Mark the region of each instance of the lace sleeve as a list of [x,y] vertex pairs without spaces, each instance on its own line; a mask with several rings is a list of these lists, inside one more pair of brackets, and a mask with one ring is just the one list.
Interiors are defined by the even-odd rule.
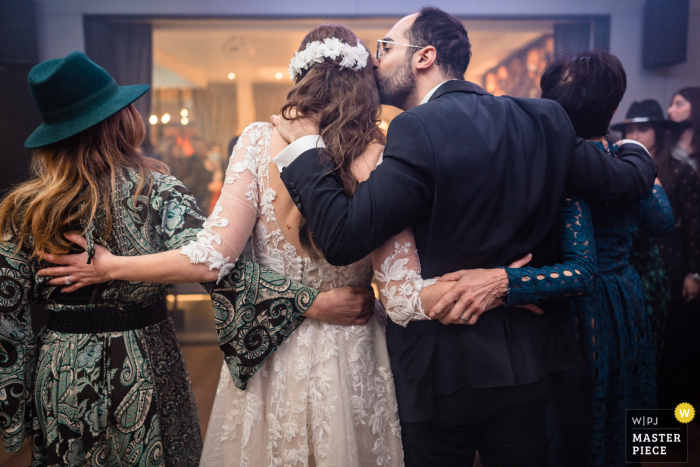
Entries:
[[222,280],[233,268],[251,233],[258,216],[258,165],[260,146],[263,140],[260,125],[251,125],[244,131],[232,153],[225,177],[221,195],[212,213],[204,223],[203,228],[197,235],[197,240],[189,243],[182,250],[182,254],[188,257],[192,263],[205,263],[212,269],[219,269],[217,282]]
[[507,306],[516,306],[572,296],[591,295],[594,291],[594,276],[597,271],[595,244],[590,210],[586,202],[581,197],[564,200],[560,218],[560,250],[563,257],[562,263],[540,268],[525,267],[521,268],[506,268],[509,281],[509,289],[507,298],[503,304]]
[[435,283],[436,279],[425,280],[420,276],[421,269],[412,229],[409,227],[401,233],[388,240],[384,245],[372,253],[375,278],[378,284],[380,294],[384,302],[387,314],[397,325],[406,326],[410,320],[425,320],[429,319],[422,307],[420,294],[423,289]]
[[32,429],[32,409],[33,380],[37,354],[37,348],[34,335],[32,331],[29,305],[33,281],[32,269],[27,256],[20,253],[14,255],[15,246],[10,243],[0,243],[0,434],[7,452],[17,451],[21,448],[24,438],[30,434]]
[[659,185],[654,185],[652,192],[642,201],[642,217],[640,225],[641,230],[650,235],[662,236],[670,233],[674,227],[674,218],[671,206],[666,194],[665,189]]

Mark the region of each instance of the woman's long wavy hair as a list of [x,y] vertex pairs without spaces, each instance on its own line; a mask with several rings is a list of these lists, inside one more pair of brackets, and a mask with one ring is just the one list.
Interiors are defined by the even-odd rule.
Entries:
[[[326,147],[324,153],[330,160],[346,194],[352,197],[359,183],[351,171],[352,163],[373,143],[385,144],[386,138],[378,125],[381,108],[372,65],[368,63],[362,70],[356,71],[338,66],[342,57],[333,60],[327,57],[323,62],[313,64],[298,77],[288,95],[282,110],[284,116],[288,119],[293,108],[301,115],[315,114],[321,135]],[[338,38],[343,42],[356,47],[359,41],[355,34],[346,26],[339,24],[322,24],[307,34],[302,41],[298,51],[305,50],[306,44],[315,41],[323,42],[327,38]],[[306,251],[313,256],[318,256],[319,251],[306,224],[302,223],[300,230],[300,239]]]
[[[673,95],[680,95],[690,103],[691,107],[691,114],[689,120],[690,127],[692,130],[693,136],[691,142],[692,154],[700,154],[700,87],[686,87],[678,91]],[[673,144],[675,145],[680,138],[682,131],[674,133]]]
[[19,252],[31,237],[32,255],[37,256],[43,252],[54,254],[65,254],[69,252],[71,244],[65,237],[65,233],[77,233],[84,235],[100,209],[103,213],[105,222],[97,226],[96,234],[104,238],[110,234],[112,228],[111,203],[116,182],[124,168],[135,168],[140,175],[135,197],[147,186],[149,191],[152,183],[151,172],[169,173],[166,165],[160,162],[143,156],[138,149],[146,137],[145,124],[132,104],[98,124],[67,139],[36,150],[32,160],[32,178],[14,188],[0,204],[0,227],[3,241],[11,240]]

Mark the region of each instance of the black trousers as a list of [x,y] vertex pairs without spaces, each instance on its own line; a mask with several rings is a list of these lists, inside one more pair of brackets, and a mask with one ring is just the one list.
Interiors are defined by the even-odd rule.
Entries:
[[435,397],[436,417],[431,421],[413,423],[401,422],[404,454],[406,467],[472,467],[478,450],[483,467],[543,467],[546,463],[546,433],[545,418],[549,390],[547,379],[530,384],[509,387],[476,389],[468,387],[451,394]]

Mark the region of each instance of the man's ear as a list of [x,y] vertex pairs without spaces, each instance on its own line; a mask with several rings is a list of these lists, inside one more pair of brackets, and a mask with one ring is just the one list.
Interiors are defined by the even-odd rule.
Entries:
[[437,57],[436,49],[432,46],[427,46],[416,53],[414,57],[416,68],[419,70],[426,70],[432,66],[435,62]]

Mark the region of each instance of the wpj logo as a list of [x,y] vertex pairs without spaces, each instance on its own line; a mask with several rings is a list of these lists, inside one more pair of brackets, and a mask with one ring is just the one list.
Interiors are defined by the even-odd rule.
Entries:
[[[626,410],[626,462],[639,462],[642,455],[645,462],[688,463],[688,427],[687,422],[680,422],[685,419],[691,419],[692,405],[687,408],[679,406],[677,410],[671,409],[645,410]],[[678,409],[687,411],[679,414]],[[680,416],[690,418],[676,418]]]

